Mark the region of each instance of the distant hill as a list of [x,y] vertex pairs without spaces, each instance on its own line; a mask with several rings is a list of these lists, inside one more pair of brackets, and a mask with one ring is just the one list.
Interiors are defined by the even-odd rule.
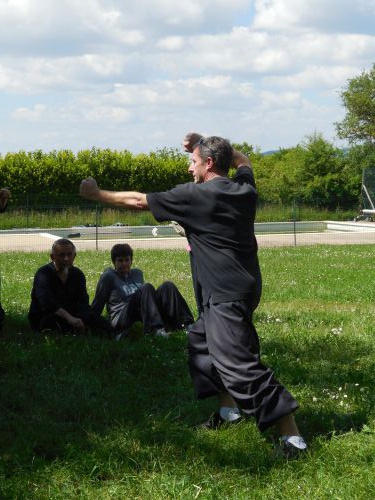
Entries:
[[[280,151],[280,149],[276,150],[271,150],[260,153],[264,156],[271,155],[276,153]],[[346,147],[342,147],[341,150],[345,155],[350,151],[350,148]]]
[[270,150],[268,151],[260,153],[264,156],[270,155],[275,153],[279,151],[280,150]]

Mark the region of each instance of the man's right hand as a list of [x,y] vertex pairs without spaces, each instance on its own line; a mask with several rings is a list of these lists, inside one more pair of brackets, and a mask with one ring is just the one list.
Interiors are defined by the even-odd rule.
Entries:
[[90,200],[96,201],[98,200],[99,190],[97,183],[95,179],[91,177],[89,177],[81,181],[79,192],[81,196]]

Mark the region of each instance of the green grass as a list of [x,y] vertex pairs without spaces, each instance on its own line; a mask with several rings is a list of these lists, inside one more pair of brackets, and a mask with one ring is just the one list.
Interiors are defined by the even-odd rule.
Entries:
[[156,222],[150,211],[135,211],[133,212],[129,210],[98,207],[96,211],[94,204],[92,209],[78,209],[75,207],[68,207],[56,209],[46,207],[39,210],[27,209],[15,209],[9,208],[7,211],[7,216],[1,220],[1,229],[24,228],[64,228],[85,225],[101,225],[103,226],[112,225],[118,222],[132,226],[145,225],[154,225]]
[[[194,398],[186,364],[186,337],[179,331],[168,339],[144,337],[137,326],[131,338],[118,343],[97,337],[47,337],[30,333],[26,320],[32,278],[36,268],[47,261],[44,253],[1,253],[2,301],[8,315],[0,343],[0,499],[11,499],[213,499],[373,499],[375,488],[375,422],[374,395],[375,351],[374,328],[374,269],[373,246],[352,245],[261,249],[260,257],[264,281],[263,300],[255,315],[255,321],[261,340],[263,359],[301,403],[295,417],[310,446],[309,454],[301,460],[287,462],[276,453],[272,431],[261,436],[251,419],[230,429],[208,432],[193,428],[215,408],[215,400],[197,402]],[[134,264],[143,268],[147,280],[157,285],[167,278],[176,282],[194,309],[187,254],[183,251],[159,251],[137,250]],[[86,274],[91,298],[100,273],[109,263],[108,252],[79,252],[76,263]]]

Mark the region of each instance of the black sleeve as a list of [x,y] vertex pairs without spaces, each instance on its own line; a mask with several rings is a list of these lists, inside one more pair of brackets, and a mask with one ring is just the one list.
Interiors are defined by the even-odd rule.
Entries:
[[249,184],[255,188],[256,187],[255,183],[255,179],[253,171],[251,167],[246,165],[242,165],[237,168],[236,172],[232,178],[233,181],[241,185],[246,184],[244,183]]
[[170,221],[172,220],[181,223],[185,217],[189,210],[191,196],[189,195],[192,183],[188,183],[179,185],[169,191],[152,193],[147,194],[147,199],[148,205],[153,215],[158,222],[166,221]]

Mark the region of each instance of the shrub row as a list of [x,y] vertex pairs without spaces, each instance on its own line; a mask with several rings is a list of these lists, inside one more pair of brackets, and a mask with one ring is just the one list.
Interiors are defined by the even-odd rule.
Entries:
[[[41,151],[10,153],[0,158],[0,187],[8,187],[12,190],[13,204],[41,207],[59,203],[63,206],[84,206],[88,204],[78,196],[78,188],[81,180],[90,175],[96,178],[100,186],[105,189],[122,190],[132,190],[146,192],[170,189],[177,184],[192,181],[188,169],[188,156],[174,149],[164,149],[146,154],[134,155],[127,150],[117,151],[106,149],[93,148],[75,154],[68,150],[54,151],[47,153]],[[273,204],[288,205],[296,203],[329,210],[358,208],[361,202],[361,181],[363,169],[372,170],[375,165],[375,145],[359,146],[346,150],[336,148],[319,134],[314,134],[304,143],[293,148],[281,149],[270,154],[262,154],[247,143],[234,144],[235,148],[241,150],[249,156],[252,162],[256,180],[260,204]],[[368,184],[375,194],[375,172],[373,178]]]
[[39,150],[32,152],[9,153],[0,158],[0,186],[11,188],[13,205],[21,205],[39,203],[56,205],[56,200],[60,200],[61,204],[77,204],[79,199],[77,195],[81,179],[90,175],[96,178],[100,186],[105,189],[124,190],[134,190],[146,192],[168,189],[179,183],[183,183],[192,179],[187,171],[188,163],[187,156],[172,150],[162,150],[148,154],[133,155],[128,151],[114,151],[107,149],[94,149],[81,151],[76,154],[68,150],[53,151],[46,153]]

